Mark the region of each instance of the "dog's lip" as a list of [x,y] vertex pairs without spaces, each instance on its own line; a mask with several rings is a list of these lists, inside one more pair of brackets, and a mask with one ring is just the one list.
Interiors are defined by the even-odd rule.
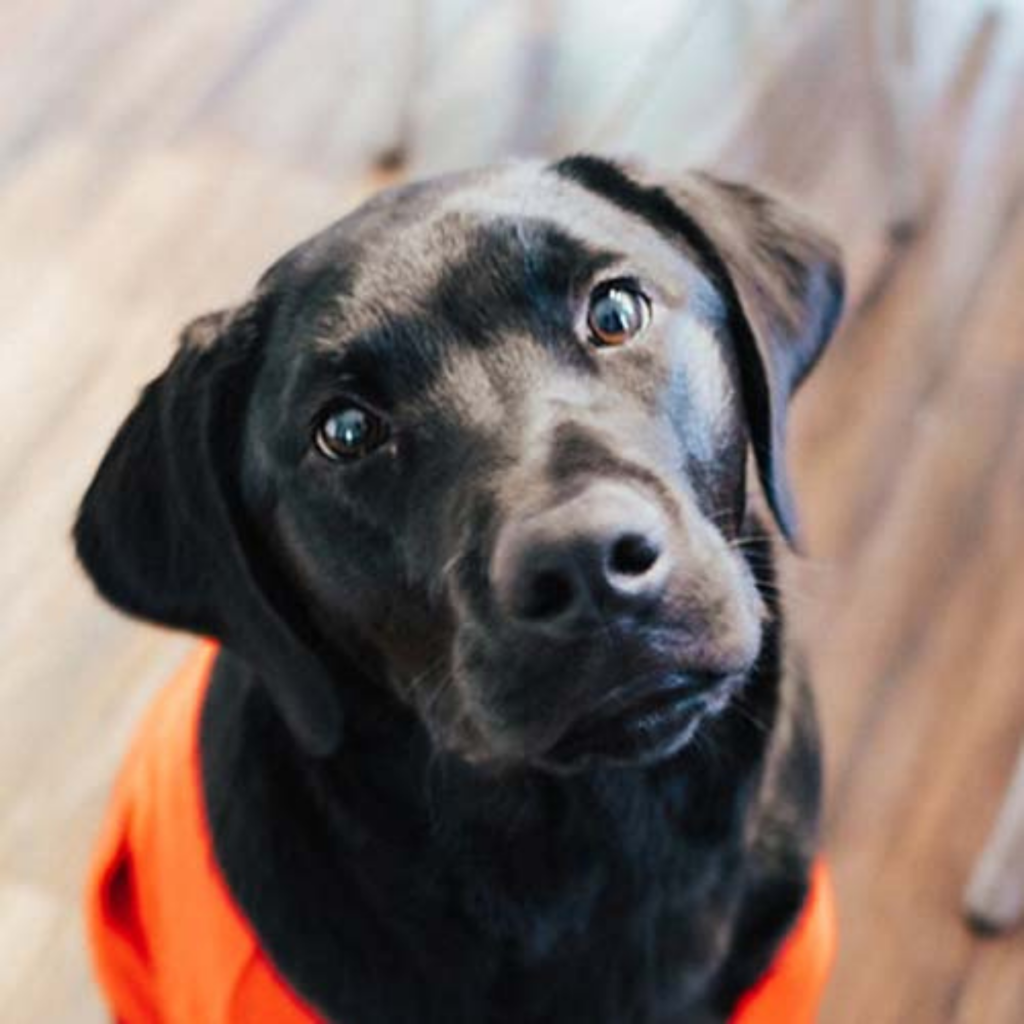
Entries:
[[675,674],[669,681],[626,695],[620,687],[590,712],[575,721],[548,750],[544,761],[563,766],[597,760],[622,763],[648,760],[666,754],[679,747],[696,718],[725,699],[740,682],[740,675],[700,672]]

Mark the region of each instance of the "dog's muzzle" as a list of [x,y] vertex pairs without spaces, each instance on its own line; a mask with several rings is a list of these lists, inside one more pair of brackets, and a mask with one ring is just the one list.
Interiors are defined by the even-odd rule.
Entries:
[[561,722],[536,758],[549,767],[568,770],[596,763],[639,764],[662,760],[685,745],[704,716],[721,707],[742,683],[744,666],[724,666],[686,656],[692,644],[671,620],[672,588],[678,589],[686,568],[674,539],[672,519],[655,497],[629,482],[600,480],[566,500],[507,521],[498,532],[490,566],[491,588],[500,614],[521,650],[545,651],[546,659],[568,677],[581,671],[575,658],[582,647],[595,646],[605,652],[599,675],[584,692],[577,691],[560,711]]

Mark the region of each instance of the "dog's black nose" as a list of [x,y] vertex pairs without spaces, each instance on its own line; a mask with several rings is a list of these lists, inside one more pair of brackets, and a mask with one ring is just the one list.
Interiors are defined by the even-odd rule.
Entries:
[[492,562],[492,584],[500,608],[509,617],[527,626],[563,635],[575,633],[606,620],[639,615],[656,605],[671,569],[665,517],[656,504],[629,485],[610,482],[594,484],[575,497],[535,515],[508,521],[499,533]]

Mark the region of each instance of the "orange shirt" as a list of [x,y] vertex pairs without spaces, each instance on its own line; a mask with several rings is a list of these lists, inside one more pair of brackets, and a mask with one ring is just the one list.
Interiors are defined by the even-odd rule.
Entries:
[[[203,805],[198,742],[199,719],[217,648],[205,642],[154,702],[135,739],[119,777],[90,872],[86,899],[89,937],[99,979],[116,1019],[124,1024],[311,1024],[321,1019],[280,977],[262,950],[253,929],[232,900],[214,858]],[[811,895],[798,922],[769,972],[742,1001],[730,1024],[813,1024],[834,951],[834,914],[827,875],[820,866],[815,869]]]

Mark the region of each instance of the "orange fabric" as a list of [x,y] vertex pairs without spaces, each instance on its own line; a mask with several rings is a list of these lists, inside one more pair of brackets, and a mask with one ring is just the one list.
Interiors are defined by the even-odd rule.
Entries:
[[800,917],[780,950],[767,974],[742,1000],[730,1024],[808,1024],[816,1021],[825,987],[835,955],[837,942],[836,915],[831,881],[824,863],[820,862],[814,867],[810,892]]
[[306,1024],[318,1018],[281,980],[259,946],[252,929],[234,905],[214,860],[203,804],[198,747],[199,718],[217,648],[207,642],[185,664],[147,713],[118,779],[88,881],[87,912],[89,935],[97,972],[115,1017],[125,1024]]
[[[215,863],[203,805],[198,742],[199,718],[217,648],[206,642],[186,663],[147,713],[122,769],[94,857],[87,888],[87,925],[97,974],[116,1019],[124,1024],[314,1024],[320,1019],[280,977],[260,947],[252,929],[233,902]],[[834,951],[834,911],[827,875],[820,865],[815,871],[811,895],[797,925],[768,974],[744,999],[730,1024],[813,1024]]]

